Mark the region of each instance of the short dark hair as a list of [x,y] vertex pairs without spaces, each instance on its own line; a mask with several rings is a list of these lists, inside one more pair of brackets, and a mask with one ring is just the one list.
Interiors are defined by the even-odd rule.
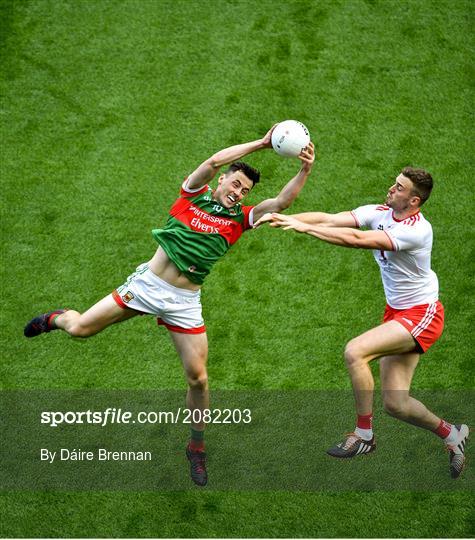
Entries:
[[433,181],[432,176],[428,172],[423,169],[419,169],[411,167],[405,167],[401,172],[401,174],[410,180],[413,184],[413,188],[412,190],[414,194],[419,197],[421,201],[420,206],[428,199],[431,193],[433,186]]
[[260,173],[258,170],[244,162],[239,161],[231,164],[225,172],[225,174],[232,173],[236,171],[240,171],[248,177],[252,181],[254,185],[258,183],[260,179]]

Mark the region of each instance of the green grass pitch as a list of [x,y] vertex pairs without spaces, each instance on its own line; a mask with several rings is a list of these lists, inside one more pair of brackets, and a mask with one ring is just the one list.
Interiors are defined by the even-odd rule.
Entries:
[[[218,148],[259,137],[276,121],[294,117],[308,125],[319,153],[312,177],[291,211],[339,211],[382,200],[393,177],[407,163],[430,169],[437,185],[423,212],[434,226],[433,269],[438,273],[447,320],[443,337],[419,364],[413,388],[466,391],[473,389],[473,194],[473,2],[469,0],[202,0],[1,0],[2,150],[1,340],[0,384],[3,389],[89,388],[116,389],[184,389],[183,374],[165,332],[148,319],[132,320],[84,342],[55,334],[28,341],[21,336],[24,323],[35,314],[60,305],[83,310],[121,283],[136,266],[151,256],[155,246],[149,230],[163,223],[183,177]],[[325,245],[307,237],[263,228],[245,236],[216,267],[203,288],[204,313],[210,340],[209,374],[212,388],[255,390],[302,389],[347,391],[350,387],[342,359],[343,344],[353,336],[378,323],[384,303],[378,272],[370,254]],[[17,537],[473,537],[473,495],[466,490],[352,492],[350,479],[345,492],[246,491],[118,492],[0,492],[0,536]],[[267,150],[247,159],[262,170],[263,180],[249,196],[251,204],[274,195],[299,166]]]

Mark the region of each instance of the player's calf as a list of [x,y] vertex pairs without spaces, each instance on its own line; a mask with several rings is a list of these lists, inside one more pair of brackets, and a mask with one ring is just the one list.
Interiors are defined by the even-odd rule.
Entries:
[[86,338],[96,334],[99,331],[90,325],[86,325],[82,323],[81,318],[81,314],[78,312],[72,312],[68,318],[60,320],[58,326],[66,332],[73,337],[79,337]]
[[403,419],[403,420],[408,416],[407,412],[408,406],[408,401],[407,392],[403,391],[395,390],[397,391],[387,391],[383,392],[383,404],[385,412],[394,418]]

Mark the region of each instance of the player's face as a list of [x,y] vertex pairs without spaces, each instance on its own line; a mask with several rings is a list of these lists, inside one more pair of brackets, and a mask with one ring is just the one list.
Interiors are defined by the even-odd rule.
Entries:
[[218,188],[215,190],[214,197],[216,201],[226,208],[231,208],[241,201],[249,192],[253,188],[253,183],[242,171],[235,171],[229,174],[225,174],[220,177],[218,181]]
[[385,203],[391,208],[399,212],[407,210],[413,206],[415,201],[419,197],[415,197],[413,191],[413,185],[411,180],[403,175],[401,173],[396,179],[395,184],[389,188]]

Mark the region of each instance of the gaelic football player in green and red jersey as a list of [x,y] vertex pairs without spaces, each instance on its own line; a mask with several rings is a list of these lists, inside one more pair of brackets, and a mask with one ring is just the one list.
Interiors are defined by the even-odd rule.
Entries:
[[[301,163],[300,171],[289,181],[275,198],[265,200],[255,206],[242,206],[241,202],[259,180],[260,174],[256,169],[238,160],[256,151],[271,147],[272,127],[263,138],[221,150],[208,159],[186,178],[182,185],[180,195],[171,208],[165,228],[153,230],[153,235],[159,246],[151,260],[139,266],[124,284],[83,313],[72,310],[55,310],[36,317],[27,324],[23,332],[27,338],[57,329],[63,330],[72,336],[89,337],[111,325],[141,314],[156,315],[158,323],[167,328],[182,362],[189,387],[186,400],[187,408],[201,412],[209,407],[207,368],[208,345],[200,300],[200,287],[213,266],[240,237],[243,232],[252,230],[253,224],[267,212],[279,212],[289,207],[303,187],[311,171],[315,157],[313,144],[309,143],[299,156]],[[185,452],[191,464],[191,478],[197,485],[205,485],[207,481],[203,435],[205,424],[201,421],[192,425],[191,439]],[[208,184],[216,175],[220,168],[231,164],[218,178],[218,186],[213,190]]]

